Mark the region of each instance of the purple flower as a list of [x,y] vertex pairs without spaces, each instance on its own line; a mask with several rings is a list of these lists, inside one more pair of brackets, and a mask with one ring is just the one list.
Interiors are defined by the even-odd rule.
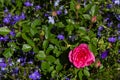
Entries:
[[119,55],[120,53],[120,48],[118,51]]
[[23,4],[27,7],[33,6],[33,3],[31,3],[28,1]]
[[54,4],[55,7],[59,5],[60,0],[56,0]]
[[50,16],[46,13],[43,15],[46,17]]
[[41,78],[41,75],[38,71],[37,69],[36,71],[29,75],[29,78],[33,80],[37,80]]
[[107,8],[109,9],[113,7],[113,5],[111,4],[107,4]]
[[70,80],[70,78],[66,78],[65,80]]
[[64,36],[61,34],[60,34],[56,37],[60,40],[64,40]]
[[56,23],[55,22],[53,17],[50,16],[48,17],[49,21],[48,22],[52,24]]
[[10,19],[6,17],[3,19],[3,23],[8,24],[10,23]]
[[20,16],[19,15],[15,15],[14,17],[13,15],[13,19],[16,23],[17,22],[20,20]]
[[109,22],[107,23],[108,27],[111,27],[113,24],[112,20],[111,22]]
[[102,32],[98,31],[97,36],[100,37],[101,37],[101,33]]
[[104,19],[104,22],[106,22],[110,20],[111,19],[107,17],[107,18]]
[[102,31],[104,28],[103,26],[99,26],[98,31]]
[[109,36],[108,41],[112,43],[116,42],[116,38],[114,37],[110,37]]
[[61,9],[60,11],[59,9],[57,12],[57,15],[61,15],[62,13]]
[[68,12],[67,9],[65,9],[64,12],[65,16]]
[[19,68],[17,68],[19,67],[13,68],[13,72],[12,70],[13,74],[17,74],[19,70]]
[[117,27],[120,28],[120,23],[118,23]]
[[120,36],[118,36],[118,40],[120,40]]
[[0,63],[5,62],[4,58],[0,58]]
[[35,10],[37,10],[41,9],[41,6],[37,5],[36,7],[35,5]]
[[0,67],[2,68],[4,68],[8,65],[6,63],[2,62],[0,62]]
[[112,1],[115,5],[119,5],[120,4],[120,0],[112,0]]
[[116,31],[119,33],[117,34],[120,34],[120,30]]
[[102,52],[101,57],[103,59],[104,59],[108,56],[109,50],[104,50],[106,51]]
[[118,59],[117,62],[120,63],[120,59]]
[[11,19],[12,18],[12,14],[8,13],[6,17]]
[[15,35],[15,31],[13,29],[10,33],[10,34],[13,38]]
[[23,12],[20,16],[20,19],[23,20],[25,19],[25,14]]
[[120,21],[120,14],[114,14],[117,20]]
[[4,11],[6,14],[8,11],[8,9],[6,7]]
[[8,35],[4,36],[6,37],[0,36],[0,41],[7,41],[9,39]]

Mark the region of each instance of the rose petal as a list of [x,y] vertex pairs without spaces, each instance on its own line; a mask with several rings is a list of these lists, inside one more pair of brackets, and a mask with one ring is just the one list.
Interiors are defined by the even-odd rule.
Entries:
[[69,58],[69,61],[72,62],[72,49],[69,53],[69,57],[68,55]]

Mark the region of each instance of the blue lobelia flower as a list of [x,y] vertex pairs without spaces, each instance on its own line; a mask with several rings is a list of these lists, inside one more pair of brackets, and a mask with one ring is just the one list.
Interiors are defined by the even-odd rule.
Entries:
[[120,5],[120,0],[112,0],[112,2],[116,5]]
[[97,33],[98,38],[99,37],[101,37],[101,32],[99,30]]
[[20,16],[19,15],[15,15],[14,17],[13,15],[13,19],[16,23],[17,22],[20,20]]
[[103,26],[99,26],[98,31],[102,31],[104,28]]
[[120,23],[118,23],[117,27],[120,29]]
[[64,36],[62,34],[58,34],[57,38],[60,40],[64,40]]
[[55,7],[59,5],[60,0],[56,0],[54,3],[54,5]]
[[28,1],[23,4],[27,7],[33,6],[33,3],[32,3]]
[[13,29],[10,33],[10,34],[13,38],[15,35],[15,31]]
[[62,13],[61,9],[60,11],[59,9],[57,12],[57,15],[61,15]]
[[37,5],[36,7],[35,5],[35,10],[37,10],[41,9],[41,6]]
[[101,57],[103,59],[104,59],[108,56],[109,50],[104,50],[106,51],[102,52]]
[[33,80],[39,80],[41,77],[41,75],[38,71],[37,69],[36,71],[29,75],[29,78]]
[[10,19],[7,17],[6,16],[3,20],[3,23],[8,24],[10,23]]
[[54,24],[55,23],[54,18],[54,17],[49,16],[48,18],[48,20],[49,18],[48,23]]
[[109,36],[108,41],[112,43],[116,42],[116,37],[110,37]]
[[118,21],[120,21],[120,14],[116,14],[114,13],[115,16]]
[[7,66],[7,65],[2,57],[1,59],[0,57],[0,67],[3,71]]
[[20,19],[23,20],[25,19],[25,13],[22,12],[20,16]]
[[120,40],[120,36],[118,36],[118,40]]

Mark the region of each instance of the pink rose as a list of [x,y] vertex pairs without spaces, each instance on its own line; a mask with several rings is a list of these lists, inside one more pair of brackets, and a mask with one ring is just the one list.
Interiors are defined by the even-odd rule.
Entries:
[[95,58],[93,54],[89,49],[87,44],[83,43],[81,44],[69,52],[69,57],[68,55],[69,59],[69,60],[72,64],[73,62],[73,65],[77,68],[82,68],[86,66],[88,66],[94,62],[95,62]]

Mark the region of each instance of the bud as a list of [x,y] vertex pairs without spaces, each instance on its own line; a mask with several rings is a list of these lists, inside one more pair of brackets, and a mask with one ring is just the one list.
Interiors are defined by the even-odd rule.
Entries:
[[100,60],[97,60],[95,63],[95,67],[98,68],[102,65],[101,64]]
[[75,6],[78,11],[80,8],[80,4],[79,3]]
[[93,16],[91,20],[92,23],[95,23],[97,21],[97,17],[95,16]]
[[57,12],[55,11],[53,11],[52,14],[52,16],[57,16]]

